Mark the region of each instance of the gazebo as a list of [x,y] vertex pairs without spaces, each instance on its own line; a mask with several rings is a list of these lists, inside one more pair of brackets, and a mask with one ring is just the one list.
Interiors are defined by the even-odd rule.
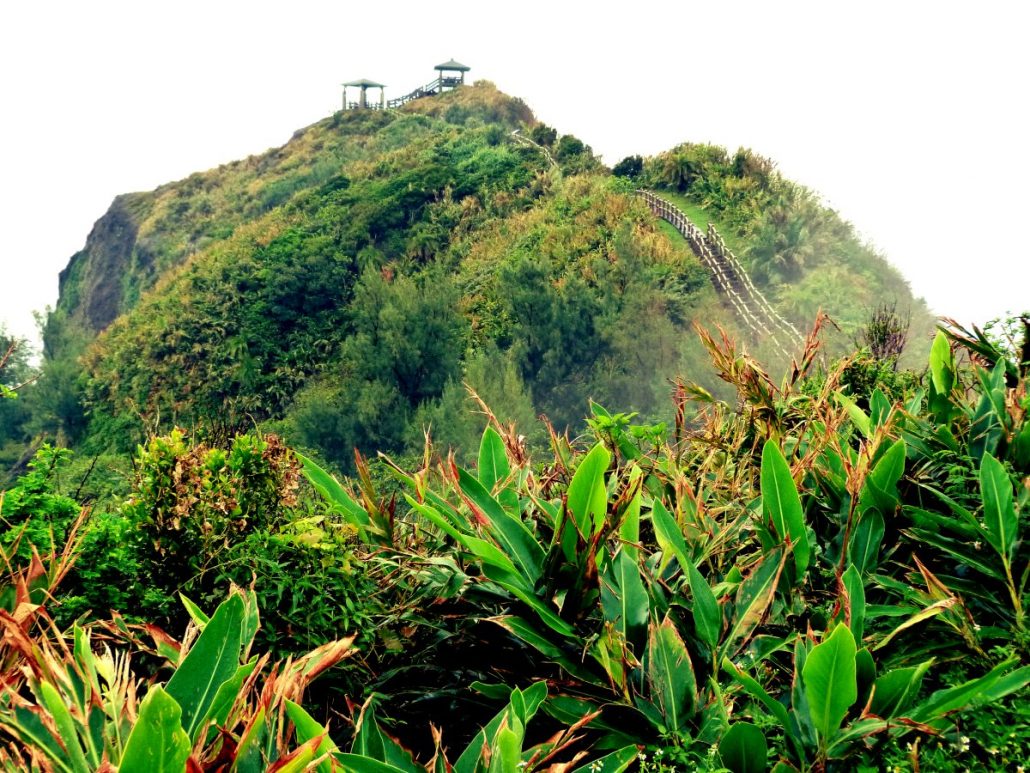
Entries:
[[[343,84],[343,109],[364,109],[368,108],[377,109],[385,109],[385,85],[366,79],[361,79]],[[366,91],[370,88],[380,88],[380,99],[378,105],[368,103]],[[347,99],[347,87],[356,87],[360,89],[358,102],[348,104]]]
[[465,75],[471,68],[452,59],[444,63],[438,65],[433,69],[437,70],[441,92],[446,88],[453,88],[465,83]]

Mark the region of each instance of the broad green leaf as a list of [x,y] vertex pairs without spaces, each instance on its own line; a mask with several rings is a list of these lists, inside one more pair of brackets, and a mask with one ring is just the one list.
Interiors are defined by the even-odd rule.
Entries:
[[500,701],[508,699],[511,691],[511,687],[503,683],[498,683],[490,684],[478,681],[475,681],[470,684],[471,689],[491,700]]
[[13,723],[9,718],[5,718],[3,730],[18,738],[25,746],[32,746],[46,754],[55,766],[55,770],[65,773],[71,773],[72,769],[68,760],[67,755],[57,739],[45,725],[37,713],[21,706],[15,706],[13,709],[14,717]]
[[[827,747],[825,755],[829,758],[844,757],[855,752],[856,745],[897,725],[889,721],[878,719],[856,719],[845,726]],[[777,773],[776,768],[772,773]]]
[[722,629],[722,611],[715,596],[707,582],[697,569],[689,561],[685,567],[691,589],[692,601],[692,614],[697,634],[702,641],[714,650],[718,645]]
[[722,669],[736,681],[744,687],[746,691],[763,704],[773,717],[778,720],[780,727],[791,736],[791,727],[790,718],[786,706],[771,696],[756,680],[734,664],[729,658],[724,658],[722,662]]
[[196,604],[182,593],[178,593],[181,602],[187,611],[191,619],[202,632],[211,618]]
[[982,552],[978,555],[974,548],[971,552],[970,547],[972,540],[955,538],[946,536],[938,530],[920,529],[907,529],[903,532],[915,540],[917,544],[924,543],[935,547],[952,557],[958,566],[967,566],[995,580],[1004,583],[1006,579],[1003,571],[999,567],[992,554],[986,551]]
[[581,681],[598,686],[607,686],[606,682],[593,674],[582,665],[578,657],[570,658],[565,650],[556,644],[523,618],[507,615],[487,619],[504,628],[517,637],[536,649],[548,659],[564,668],[568,673]]
[[992,701],[998,700],[1023,688],[1030,682],[1030,666],[1025,666],[999,677],[990,687],[983,690],[978,699],[978,705],[984,705]]
[[513,721],[510,726],[502,726],[498,731],[491,746],[489,773],[508,773],[520,770],[522,740],[524,735],[524,729],[519,721]]
[[96,768],[101,765],[104,752],[104,740],[103,736],[105,717],[103,709],[96,705],[99,701],[94,699],[102,693],[96,667],[96,659],[91,647],[89,630],[73,624],[73,648],[74,658],[81,668],[83,680],[73,679],[73,699],[79,716],[84,717],[82,738],[84,745],[84,751],[90,766]]
[[412,508],[428,520],[461,545],[466,547],[465,542],[466,534],[459,530],[459,529],[452,520],[446,517],[433,507],[418,502],[408,494],[404,494],[405,499]]
[[878,386],[873,392],[870,401],[870,417],[873,427],[880,427],[885,423],[891,412],[892,406],[889,400],[881,389]]
[[[908,713],[908,717],[919,722],[931,722],[947,714],[964,708],[975,703],[985,703],[998,696],[993,692],[1003,677],[1013,677],[1004,673],[1016,663],[1016,659],[1012,658],[997,665],[986,674],[956,686],[936,691]],[[1014,672],[1020,675],[1014,679],[1008,679],[1007,686],[1013,690],[1020,689],[1030,682],[1030,667],[1023,667]]]
[[467,548],[486,565],[492,566],[500,569],[511,576],[511,580],[517,583],[521,588],[527,588],[527,578],[516,567],[509,556],[493,543],[487,540],[466,535],[463,540]]
[[123,773],[143,772],[152,773],[180,773],[185,770],[191,747],[190,740],[181,723],[181,707],[161,686],[153,686],[141,704],[137,720],[129,735],[118,768]]
[[804,637],[798,635],[794,640],[794,664],[792,681],[789,694],[792,728],[808,747],[817,746],[819,742],[818,734],[810,707],[803,678],[804,669],[812,648]]
[[381,729],[375,716],[374,708],[370,700],[362,707],[352,742],[350,753],[359,754],[408,773],[423,773],[424,769],[415,763],[412,754]]
[[933,385],[937,393],[944,396],[949,395],[954,384],[954,370],[952,353],[947,337],[942,330],[938,332],[931,347],[929,364]]
[[962,514],[937,512],[906,505],[903,511],[915,526],[936,531],[948,532],[967,541],[972,541],[985,536],[985,529],[969,511],[964,509]]
[[588,764],[575,768],[573,773],[624,773],[637,759],[639,752],[637,746],[633,745],[623,747]]
[[267,768],[262,757],[261,745],[268,733],[268,724],[266,720],[266,711],[265,707],[260,707],[246,728],[237,748],[235,756],[235,762],[232,769],[233,773],[261,773]]
[[729,632],[725,639],[722,654],[731,654],[740,639],[746,642],[765,615],[774,597],[776,588],[785,562],[786,553],[781,547],[767,552],[759,565],[751,570],[750,574],[740,583],[733,607],[733,615]]
[[852,563],[842,577],[843,582],[848,598],[848,608],[850,612],[850,627],[856,642],[861,642],[864,635],[865,609],[865,590],[862,575]]
[[676,735],[684,728],[688,718],[693,714],[696,701],[696,683],[693,667],[685,645],[671,620],[667,617],[660,625],[651,624],[648,645],[647,681],[650,687],[651,700],[663,717],[667,731]]
[[656,539],[663,553],[661,566],[663,570],[672,557],[676,558],[682,568],[692,564],[683,535],[682,531],[677,521],[660,500],[655,499],[652,508],[652,522],[655,532]]
[[808,567],[810,550],[803,512],[797,489],[786,460],[775,442],[767,441],[763,449],[761,467],[761,489],[763,505],[766,517],[772,522],[780,540],[784,540],[789,536],[792,544],[795,563],[799,577],[803,575]]
[[915,613],[905,621],[891,631],[873,646],[872,650],[879,650],[886,646],[892,639],[903,631],[944,612],[959,603],[958,597],[952,596],[942,599]]
[[244,680],[250,676],[257,664],[257,657],[255,656],[247,663],[239,667],[234,675],[220,686],[211,705],[208,715],[208,720],[218,726],[224,725],[233,706],[238,696]]
[[568,638],[576,635],[571,625],[560,617],[552,608],[549,602],[542,599],[524,585],[524,581],[519,575],[487,563],[483,563],[483,572],[486,577],[499,585],[530,606],[543,623],[562,636]]
[[479,451],[478,464],[478,473],[480,482],[488,492],[492,492],[498,482],[506,479],[510,473],[510,467],[503,439],[493,428],[488,426],[483,434]]
[[[637,546],[640,542],[640,519],[642,499],[642,495],[639,488],[624,510],[619,530],[619,536],[623,543],[622,550],[626,551],[636,561],[639,556],[639,550]],[[629,476],[630,485],[634,485],[641,476],[639,468],[634,465]]]
[[876,665],[868,647],[860,647],[856,655],[856,672],[859,695],[859,699],[864,702],[868,699],[870,690],[871,690],[876,678]]
[[1011,421],[1006,404],[1006,364],[1002,361],[997,364],[993,370],[988,370],[984,368],[976,368],[977,375],[982,387],[982,394],[991,401],[999,423],[1003,424],[1007,427],[1011,426]]
[[260,627],[260,611],[255,589],[251,588],[244,592],[244,612],[241,633],[242,659],[247,660],[256,635]]
[[221,685],[233,677],[240,664],[243,631],[244,603],[240,595],[234,594],[220,604],[201,634],[166,685],[166,692],[181,706],[183,726],[192,742],[206,719],[209,710]]
[[933,663],[932,659],[912,667],[897,669],[884,674],[875,680],[870,709],[871,713],[883,718],[890,718],[901,715],[905,712],[910,704],[918,695],[925,673]]
[[852,423],[866,439],[872,437],[872,431],[870,418],[851,398],[839,392],[833,395],[839,403],[843,405],[850,418]]
[[404,769],[360,755],[349,753],[335,754],[336,761],[342,766],[342,770],[348,773],[409,773]]
[[758,727],[748,722],[736,722],[730,726],[719,744],[719,752],[724,766],[734,773],[764,773],[767,769],[768,746],[764,735]]
[[459,485],[468,502],[477,509],[487,518],[491,534],[503,548],[509,558],[518,566],[521,573],[533,584],[540,578],[545,552],[519,515],[507,512],[496,499],[494,499],[480,481],[464,470],[459,470]]
[[605,485],[605,475],[611,460],[610,454],[603,444],[597,444],[581,461],[569,486],[567,497],[567,504],[577,528],[584,539],[589,540],[600,531],[605,521],[607,510],[607,493]]
[[310,770],[311,763],[315,756],[315,750],[318,744],[316,739],[297,747],[275,761],[275,773],[304,773]]
[[67,753],[67,760],[71,765],[71,769],[76,773],[88,773],[90,769],[81,746],[76,728],[76,724],[61,694],[48,682],[43,682],[38,685],[42,700],[54,723],[61,741]]
[[[972,459],[981,461],[986,453],[995,453],[1003,433],[1003,427],[999,420],[994,403],[989,394],[983,394],[980,399],[974,412],[970,419],[968,434],[968,453]],[[1002,414],[1007,417],[1007,413]]]
[[1010,447],[1013,461],[1019,468],[1024,468],[1030,464],[1030,421],[1024,421],[1022,428],[1014,439]]
[[990,454],[985,454],[981,463],[980,474],[981,493],[984,505],[984,517],[989,541],[1008,566],[1011,561],[1013,548],[1018,534],[1018,519],[1014,508],[1012,483],[1008,474],[1003,465]]
[[848,710],[857,701],[856,642],[849,628],[843,624],[839,624],[827,639],[812,649],[808,656],[802,671],[802,678],[813,724],[822,740],[828,741],[838,730]]
[[624,549],[620,549],[617,555],[610,563],[601,586],[602,609],[606,619],[613,623],[628,642],[643,642],[643,632],[646,627],[649,615],[649,600],[637,564]]
[[852,564],[864,575],[870,573],[878,565],[881,545],[885,529],[885,523],[882,514],[877,510],[869,510],[860,514],[852,536],[850,542],[848,554]]
[[885,517],[893,514],[899,502],[897,486],[904,473],[906,445],[904,440],[897,440],[879,459],[866,478],[859,499],[861,512],[865,512],[875,506]]
[[360,535],[364,536],[371,524],[369,516],[365,509],[352,498],[335,478],[312,461],[299,453],[294,452],[301,462],[306,477],[318,493],[340,514],[351,524],[356,527]]
[[[294,725],[297,739],[302,744],[311,741],[317,737],[322,739],[317,748],[315,754],[320,757],[324,755],[336,755],[340,753],[338,748],[329,736],[328,730],[307,713],[301,706],[287,699],[285,703],[285,710],[288,717]],[[318,765],[317,770],[321,773],[333,773],[333,765],[331,759],[325,759]]]
[[503,709],[474,737],[453,766],[454,773],[477,773],[482,749],[491,745],[494,738],[509,716],[515,704],[519,704],[518,715],[524,727],[535,714],[547,696],[546,682],[536,682],[525,690],[514,689],[508,706]]

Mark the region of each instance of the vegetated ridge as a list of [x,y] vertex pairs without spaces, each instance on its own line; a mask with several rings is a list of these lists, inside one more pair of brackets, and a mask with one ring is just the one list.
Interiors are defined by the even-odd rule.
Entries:
[[[720,387],[691,328],[694,321],[722,325],[775,370],[784,370],[798,350],[797,337],[755,335],[754,314],[721,302],[717,290],[753,288],[792,330],[807,331],[821,308],[840,328],[829,349],[851,347],[873,307],[892,300],[926,330],[929,316],[894,269],[859,242],[850,226],[752,152],[686,144],[613,176],[582,141],[539,124],[525,104],[482,82],[390,111],[345,111],[298,132],[286,146],[145,192],[119,196],[61,275],[61,296],[47,326],[47,349],[54,361],[83,362],[85,372],[71,382],[86,413],[68,435],[131,446],[146,434],[178,424],[225,436],[256,421],[275,428],[292,441],[346,467],[353,448],[396,451],[419,444],[423,426],[435,425],[447,444],[475,446],[474,421],[457,419],[468,407],[465,382],[513,419],[545,414],[559,427],[577,425],[591,398],[663,416],[670,376],[689,371],[716,392]],[[711,277],[710,255],[658,222],[633,190],[643,185],[688,208],[702,230],[717,224],[741,256],[725,288]],[[715,238],[707,244],[725,264],[730,251]]]
[[[65,277],[64,305],[50,317],[42,374],[0,334],[0,428],[9,442],[58,428],[77,450],[44,442],[0,498],[0,771],[362,771],[486,773],[666,773],[1021,770],[1030,755],[1027,515],[1030,504],[1030,316],[1009,319],[1000,332],[943,328],[914,370],[903,367],[905,286],[839,219],[753,154],[687,144],[652,159],[624,158],[609,174],[581,141],[533,122],[524,106],[483,84],[389,112],[354,112],[311,126],[275,155],[302,180],[289,147],[337,144],[353,157],[252,215],[245,194],[275,183],[235,164],[203,176],[199,189],[125,196]],[[874,310],[831,304],[840,332],[819,316],[798,352],[784,351],[827,276],[846,276],[851,302],[880,301]],[[143,269],[116,294],[98,285],[105,264]],[[215,217],[188,246],[194,207]],[[484,398],[470,414],[464,381]],[[705,329],[720,321],[740,340]],[[132,458],[118,448],[141,436]]]

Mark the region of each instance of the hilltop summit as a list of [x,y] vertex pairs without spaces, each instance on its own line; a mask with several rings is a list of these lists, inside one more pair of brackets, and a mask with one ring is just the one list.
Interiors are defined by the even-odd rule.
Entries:
[[463,443],[464,382],[512,416],[527,419],[544,412],[559,426],[576,425],[591,399],[617,403],[657,417],[665,408],[669,376],[703,371],[704,358],[691,326],[719,324],[748,344],[758,356],[783,368],[791,356],[781,343],[758,338],[713,283],[711,269],[671,225],[658,221],[634,189],[649,185],[680,206],[702,228],[717,227],[754,282],[792,327],[807,331],[819,307],[834,315],[848,346],[871,307],[887,296],[922,315],[899,274],[857,240],[851,228],[755,154],[689,144],[629,166],[635,179],[612,176],[583,141],[540,124],[526,104],[481,81],[388,109],[344,110],[299,131],[283,146],[141,193],[119,196],[61,275],[61,297],[47,327],[48,352],[55,361],[83,355],[87,436],[129,445],[140,431],[179,423],[222,434],[261,421],[275,426],[291,440],[346,465],[351,448],[397,450],[417,441],[420,427],[448,415],[449,442]]

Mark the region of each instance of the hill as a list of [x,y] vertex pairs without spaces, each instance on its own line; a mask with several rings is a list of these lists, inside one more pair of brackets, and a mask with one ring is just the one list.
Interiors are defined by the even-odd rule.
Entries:
[[714,289],[706,269],[679,235],[657,220],[633,191],[643,183],[680,202],[699,225],[716,224],[764,291],[791,322],[806,332],[821,307],[841,328],[829,349],[848,350],[874,307],[893,301],[926,329],[929,318],[896,271],[857,239],[851,227],[753,153],[686,144],[645,162],[630,176],[613,176],[581,141],[541,126],[525,104],[482,82],[390,111],[344,111],[300,131],[283,147],[145,192],[119,196],[61,275],[61,297],[47,327],[47,354],[89,417],[66,425],[66,434],[97,446],[131,447],[149,433],[179,424],[212,437],[225,437],[256,422],[280,431],[291,441],[345,467],[353,449],[397,451],[420,445],[423,426],[432,425],[441,442],[470,448],[479,430],[462,383],[470,384],[505,419],[529,420],[543,412],[558,427],[577,427],[591,399],[631,408],[653,418],[669,418],[668,378],[687,372],[713,390],[720,388],[691,326],[694,321],[726,327],[776,372],[789,364],[767,341],[756,340]]
[[[0,436],[62,430],[80,453],[45,443],[0,495],[0,623],[0,770],[170,770],[609,771],[1016,770],[1028,756],[1030,541],[1022,539],[1030,497],[1030,319],[1010,319],[1005,332],[943,328],[914,370],[898,362],[904,309],[926,322],[903,280],[834,213],[755,154],[691,144],[605,169],[582,141],[535,122],[524,105],[482,83],[389,112],[347,112],[317,124],[266,156],[118,200],[65,275],[61,307],[49,319],[47,360],[40,378],[0,333]],[[824,306],[838,319],[817,318],[826,351],[797,333]],[[338,149],[328,170],[312,173],[327,146]],[[281,201],[261,203],[262,192],[285,181]]]

